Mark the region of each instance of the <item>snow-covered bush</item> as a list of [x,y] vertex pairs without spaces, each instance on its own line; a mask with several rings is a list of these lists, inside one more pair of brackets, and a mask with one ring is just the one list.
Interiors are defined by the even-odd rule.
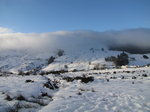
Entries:
[[44,82],[43,88],[44,87],[54,90],[54,89],[58,89],[59,88],[56,81],[51,81],[49,78],[48,80],[45,84]]
[[55,58],[56,57],[51,56],[48,60],[48,64],[50,64],[54,62]]
[[64,55],[64,50],[60,49],[58,49],[57,54],[59,57]]

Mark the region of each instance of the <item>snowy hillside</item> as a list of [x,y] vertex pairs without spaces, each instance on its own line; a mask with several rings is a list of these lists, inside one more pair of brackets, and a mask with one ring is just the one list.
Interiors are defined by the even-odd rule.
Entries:
[[[56,50],[52,52],[48,52],[36,53],[31,53],[27,51],[18,51],[12,50],[0,52],[0,70],[3,71],[11,72],[16,73],[20,71],[26,71],[24,72],[30,71],[36,69],[39,71],[56,71],[65,70],[69,71],[78,70],[90,70],[94,69],[95,66],[99,64],[99,66],[106,66],[104,67],[108,69],[114,67],[114,64],[111,62],[106,62],[105,59],[107,57],[120,55],[119,54],[123,52],[121,51],[111,51],[106,48],[91,48],[89,49],[73,51],[64,51],[62,56],[58,56],[58,51],[60,50]],[[129,67],[134,66],[145,66],[149,64],[150,64],[150,58],[146,59],[143,56],[144,54],[133,54],[127,53],[129,57],[129,63],[128,65]],[[55,60],[51,63],[49,65],[48,60],[51,56],[55,57]],[[150,54],[145,54],[148,57],[150,57]]]
[[[134,54],[126,53],[129,57],[129,62],[128,66],[122,66],[117,69],[114,63],[110,61],[106,61],[105,58],[111,56],[117,56],[123,51],[111,51],[105,48],[93,48],[91,49],[85,49],[81,52],[78,51],[74,52],[62,50],[57,50],[53,52],[34,53],[30,53],[27,51],[9,51],[1,52],[0,57],[0,66],[1,70],[0,75],[0,111],[5,112],[10,112],[14,111],[23,112],[38,112],[36,111],[45,112],[87,112],[85,111],[94,112],[130,112],[128,111],[137,112],[150,112],[150,99],[149,95],[150,77],[150,69],[148,64],[150,64],[150,54]],[[53,61],[49,62],[51,56],[55,57]]]
[[149,95],[150,77],[150,67],[143,67],[141,68],[131,68],[121,69],[99,70],[93,70],[86,72],[87,71],[73,72],[69,72],[61,75],[55,74],[51,74],[42,76],[40,75],[20,76],[13,74],[7,74],[7,76],[1,76],[0,79],[0,111],[3,112],[11,112],[15,111],[22,112],[38,112],[36,111],[45,112],[87,112],[85,111],[92,112],[130,112],[128,111],[137,112],[150,112],[150,99]]
[[[27,34],[23,33],[18,33],[0,34],[0,112],[73,112],[150,112],[150,56],[149,47],[150,49],[149,40],[149,29],[136,29],[133,30],[101,32],[87,31],[65,31],[45,33],[38,34],[34,33]],[[136,54],[131,54],[134,52],[130,45],[134,46]],[[138,37],[136,41],[132,37]],[[113,45],[114,49],[109,50]],[[132,51],[130,52],[123,52],[125,51]],[[123,51],[119,49],[124,49]]]

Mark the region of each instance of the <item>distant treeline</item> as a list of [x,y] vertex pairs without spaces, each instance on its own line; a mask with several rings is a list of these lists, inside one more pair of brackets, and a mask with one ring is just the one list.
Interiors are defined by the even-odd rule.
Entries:
[[113,45],[115,46],[111,46],[110,45],[109,50],[124,51],[125,51],[129,53],[136,54],[143,54],[150,53],[150,47],[146,48],[147,47],[139,47],[131,45],[126,45],[122,46],[124,45],[117,46]]

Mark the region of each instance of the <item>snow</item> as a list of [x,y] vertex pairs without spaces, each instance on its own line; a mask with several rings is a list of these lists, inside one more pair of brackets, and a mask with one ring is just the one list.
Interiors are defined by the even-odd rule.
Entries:
[[[122,52],[120,51],[110,51],[106,49],[105,51],[101,51],[100,49],[94,49],[94,52],[90,50],[86,50],[83,52],[75,52],[71,54],[72,53],[67,52],[64,56],[56,58],[54,62],[51,64],[47,66],[42,69],[44,71],[53,71],[66,70],[66,68],[63,66],[67,65],[67,70],[69,71],[78,70],[93,70],[96,65],[100,64],[100,66],[106,66],[106,68],[113,68],[114,66],[115,65],[111,62],[106,62],[105,59],[106,57],[115,56],[116,56]],[[150,64],[150,58],[149,59],[145,59],[143,58],[143,54],[134,54],[126,53],[129,55],[129,60],[131,60],[129,63],[128,67],[137,66],[144,66]],[[149,58],[150,56],[150,54],[146,54]],[[135,58],[135,60],[132,60],[130,58]]]
[[[56,74],[51,74],[43,76],[39,75],[20,76],[13,74],[8,74],[8,76],[0,76],[0,111],[5,112],[18,108],[18,112],[31,112],[29,111],[35,112],[39,111],[40,112],[131,112],[129,111],[136,112],[150,112],[150,98],[149,94],[150,88],[150,67],[138,67],[136,68],[113,69],[103,70],[93,70],[85,71],[69,72],[58,75]],[[78,76],[82,77],[83,75],[87,77],[91,76],[94,77],[94,81],[86,83],[82,83],[80,80],[76,80],[68,82],[62,78],[65,77],[71,77],[73,78]],[[43,86],[49,79],[53,81],[56,80],[59,82],[59,89],[50,89]],[[52,99],[47,96],[42,96],[41,93],[48,93],[48,95],[52,97]],[[16,98],[21,95],[26,99],[20,100]],[[6,99],[8,94],[13,100]],[[34,82],[27,82],[26,80],[30,80]]]
[[[104,57],[112,56],[116,56],[122,52],[118,51],[110,51],[105,48],[104,47],[104,51],[99,48],[88,49],[85,45],[85,49],[69,50],[64,50],[65,52],[63,56],[59,57],[56,52],[44,52],[40,53],[24,51],[19,51],[13,50],[0,52],[0,112],[8,112],[16,110],[20,112],[82,112],[149,112],[150,110],[150,67],[145,65],[150,64],[150,59],[144,59],[142,54],[132,54],[128,53],[130,62],[128,66],[123,66],[118,69],[114,68],[114,64],[111,62],[106,62]],[[79,77],[84,77],[82,76],[90,77],[88,76],[94,77],[94,81],[86,83],[82,83],[81,80],[76,79],[72,81],[68,82],[63,78],[66,77],[72,78]],[[18,75],[18,71],[33,73],[29,71],[37,72],[34,75],[32,74],[25,75],[25,74]],[[56,58],[52,64],[48,64],[48,60],[50,56],[54,56]],[[52,71],[56,71],[60,72],[62,69],[66,73],[50,74]],[[58,88],[51,89],[49,86],[55,87],[55,81],[57,84]],[[99,70],[94,70],[94,66],[99,66]],[[145,54],[149,57],[150,57],[150,54]],[[40,75],[41,72],[44,75]]]
[[[49,52],[45,51],[41,52],[43,53],[32,52],[32,53],[25,50],[24,51],[12,50],[4,51],[0,51],[0,70],[3,71],[7,71],[11,72],[16,73],[19,71],[29,71],[31,70],[40,68],[41,69],[44,71],[57,71],[66,69],[66,70],[70,71],[77,70],[90,70],[94,68],[97,64],[104,65],[106,65],[107,68],[113,68],[113,66],[114,66],[112,62],[107,62],[106,63],[105,58],[111,56],[116,56],[122,52],[120,51],[112,51],[106,50],[108,49],[104,47],[104,51],[101,50],[101,48],[97,49],[97,48],[84,49],[72,51],[68,50],[64,50],[65,52],[63,56],[59,57],[56,52],[58,50]],[[144,59],[143,56],[144,54],[132,54],[128,53],[130,61],[129,66],[144,66],[148,64],[150,64],[150,58],[148,59]],[[47,65],[48,59],[52,56],[56,57],[56,58],[52,64]],[[150,56],[150,54],[146,54],[149,58]],[[134,58],[134,60],[130,59],[130,58]],[[65,67],[67,64],[67,69]]]
[[[44,97],[41,97],[43,93],[47,93],[52,96],[53,94],[56,90],[51,90],[43,86],[47,82],[47,78],[43,76],[19,76],[13,75],[15,76],[10,76],[6,77],[4,76],[0,77],[0,100],[0,112],[5,112],[4,109],[9,110],[14,108],[17,104],[21,105],[22,109],[24,107],[28,108],[24,110],[33,109],[36,111],[36,108],[41,108],[41,106],[40,104],[44,105],[49,103],[52,99]],[[19,96],[23,96],[25,98],[21,100],[18,99]],[[31,80],[34,82],[28,82],[27,84],[26,80]],[[10,96],[10,100],[9,102],[8,96]]]
[[[150,95],[149,97],[150,85],[150,69],[148,68],[144,68],[140,69],[136,69],[136,71],[134,74],[130,73],[124,73],[122,72],[123,70],[109,70],[110,74],[104,74],[107,71],[103,71],[103,74],[94,74],[91,75],[94,76],[95,81],[87,84],[81,83],[80,81],[68,82],[70,83],[63,82],[62,86],[63,85],[57,93],[55,93],[54,98],[53,96],[54,101],[50,103],[38,112],[132,112],[149,112],[150,110]],[[138,74],[144,74],[143,69],[147,73],[149,74],[148,78],[144,78],[141,76],[138,77]],[[109,77],[115,77],[114,76],[118,78],[116,79],[111,79],[109,78],[109,83],[106,79]],[[76,74],[77,73],[73,73],[74,75],[67,73],[69,74],[64,74],[70,76],[75,76]],[[135,69],[124,69],[124,70],[128,70],[132,72]],[[132,79],[133,76],[137,76],[137,79]],[[121,76],[123,76],[127,79],[121,79]],[[114,71],[117,71],[117,74],[113,74]],[[77,74],[81,76],[82,72]]]

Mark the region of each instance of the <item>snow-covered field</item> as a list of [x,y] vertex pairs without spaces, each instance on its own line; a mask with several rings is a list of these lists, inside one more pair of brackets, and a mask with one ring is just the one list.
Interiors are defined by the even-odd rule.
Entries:
[[[8,74],[8,76],[0,76],[0,112],[8,112],[15,111],[16,108],[20,112],[38,112],[36,111],[45,112],[149,112],[150,110],[150,67],[141,67],[139,68],[114,69],[104,70],[95,70],[75,72],[70,72],[58,75],[56,74],[51,74],[42,76],[40,75],[20,76],[12,74]],[[84,78],[91,77],[95,80],[90,80],[85,83],[83,82],[85,81],[76,77]],[[59,88],[50,88],[51,86],[55,85],[55,82]]]
[[75,77],[85,75],[94,77],[94,81],[87,83],[82,83],[78,80],[74,80],[73,82],[68,82],[62,81],[61,87],[60,87],[59,91],[54,94],[53,99],[55,99],[42,109],[41,108],[40,112],[149,112],[150,110],[150,95],[149,97],[150,91],[150,68],[138,68],[136,69],[120,69],[97,71],[82,72],[74,73],[69,73],[63,74],[63,76],[68,77]]
[[[25,51],[6,51],[0,52],[0,112],[66,112],[150,112],[150,66],[149,68],[150,60],[150,54],[145,54],[149,58],[144,58],[144,54],[134,54],[127,53],[129,57],[129,62],[128,66],[124,66],[116,68],[113,62],[109,62],[105,61],[105,58],[111,56],[116,56],[122,52],[118,51],[110,51],[104,48],[94,49],[82,49],[81,51],[71,52],[65,51],[62,56],[58,56],[58,52],[53,52],[33,53]],[[48,59],[52,56],[56,58],[52,62],[48,64]]]
[[16,76],[11,74],[10,76],[1,76],[0,79],[0,112],[15,112],[19,110],[20,111],[28,110],[29,111],[36,111],[40,109],[41,107],[47,105],[52,99],[53,93],[57,91],[57,85],[54,85],[54,82],[50,80],[46,77],[42,76]]

